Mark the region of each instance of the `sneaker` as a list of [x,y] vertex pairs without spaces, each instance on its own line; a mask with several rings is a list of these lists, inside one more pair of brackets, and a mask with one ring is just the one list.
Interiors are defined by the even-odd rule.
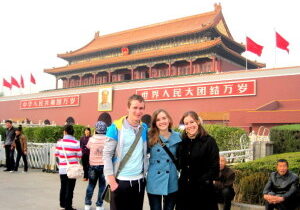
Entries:
[[96,210],[104,210],[104,207],[102,206],[98,206],[97,205]]
[[18,171],[10,170],[12,171],[8,171],[11,173],[17,172]]
[[28,173],[28,171],[22,171],[22,173]]
[[91,205],[85,205],[84,210],[91,210]]
[[65,210],[65,208],[64,207],[60,207],[60,210]]
[[8,169],[6,169],[2,171],[6,172],[9,172],[11,170]]

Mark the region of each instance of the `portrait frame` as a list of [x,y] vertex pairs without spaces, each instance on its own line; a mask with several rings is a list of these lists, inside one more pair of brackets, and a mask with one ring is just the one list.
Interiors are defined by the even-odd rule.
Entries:
[[98,95],[98,107],[97,105],[98,111],[112,111],[112,107],[113,103],[112,98],[113,91],[112,90],[112,86],[108,86],[110,87],[103,87],[99,88]]

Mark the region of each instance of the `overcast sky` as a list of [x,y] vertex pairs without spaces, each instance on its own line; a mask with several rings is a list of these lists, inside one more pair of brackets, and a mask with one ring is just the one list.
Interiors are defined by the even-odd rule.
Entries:
[[[13,88],[12,93],[6,88],[2,86],[3,77],[10,81],[10,76],[15,76],[19,81],[21,73],[25,80],[25,88],[22,93],[29,93],[29,78],[31,72],[36,77],[37,85],[31,87],[31,93],[55,88],[55,80],[53,76],[44,73],[44,69],[55,67],[65,66],[67,62],[57,57],[57,53],[63,53],[83,47],[93,39],[95,32],[100,31],[100,35],[106,34],[192,15],[198,14],[214,10],[214,0],[122,0],[111,0],[107,1],[99,0],[11,0],[7,1],[0,1],[0,57],[1,61],[0,70],[0,92],[4,90],[5,95],[16,95],[21,93],[17,88]],[[267,68],[293,66],[300,66],[300,31],[299,27],[300,13],[300,1],[296,0],[220,0],[224,17],[230,31],[236,41],[245,43],[245,36],[247,35],[259,44],[263,45],[264,49],[261,57],[248,53],[244,53],[247,58],[261,62],[266,63]],[[275,64],[275,34],[274,29],[290,42],[290,54],[277,48]]]

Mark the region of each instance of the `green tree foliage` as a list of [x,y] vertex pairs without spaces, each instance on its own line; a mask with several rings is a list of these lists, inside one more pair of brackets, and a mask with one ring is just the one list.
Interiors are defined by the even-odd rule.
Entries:
[[5,129],[4,127],[0,126],[0,131],[1,139],[0,140],[3,141],[4,141]]
[[[245,134],[246,134],[246,131],[240,128],[226,126],[222,125],[214,124],[205,124],[204,127],[205,129],[209,134],[210,135],[214,137],[218,145],[220,151],[238,150],[241,149],[240,144],[240,137]],[[178,128],[173,129],[178,132],[183,132]],[[247,141],[243,143],[249,143],[249,139],[250,138],[246,137]]]
[[[24,134],[26,135],[29,142],[44,143],[54,143],[56,142],[63,137],[63,127],[61,126],[47,126],[43,127],[24,127],[23,130]],[[74,132],[74,134],[75,138],[79,140],[82,135],[83,137],[84,129],[85,127],[81,125],[74,125],[75,134]]]
[[[240,128],[226,126],[213,124],[205,124],[204,127],[208,133],[216,139],[220,151],[224,151],[235,150],[241,149],[240,144],[240,137],[244,134],[246,134],[245,130],[244,130]],[[249,143],[249,138],[247,138],[247,139]]]
[[300,124],[296,124],[292,125],[286,125],[273,127],[270,132],[270,139],[274,144],[274,153],[295,152],[300,151]]

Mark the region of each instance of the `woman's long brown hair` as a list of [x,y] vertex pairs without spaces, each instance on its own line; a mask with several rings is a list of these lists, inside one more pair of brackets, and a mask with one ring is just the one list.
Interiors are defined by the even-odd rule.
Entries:
[[168,128],[170,131],[173,125],[173,121],[171,117],[168,112],[163,109],[159,109],[155,111],[152,116],[151,127],[148,133],[149,139],[149,146],[151,147],[158,143],[159,139],[159,130],[157,126],[156,125],[157,117],[161,112],[165,113],[170,122]]
[[[196,134],[201,136],[199,137],[206,136],[207,134],[207,133],[203,127],[201,123],[201,121],[197,113],[193,111],[189,111],[185,113],[184,113],[180,121],[181,122],[179,123],[184,125],[184,119],[188,116],[192,117],[196,122],[200,122],[198,124],[198,134]],[[182,135],[182,138],[188,138],[185,128]]]

